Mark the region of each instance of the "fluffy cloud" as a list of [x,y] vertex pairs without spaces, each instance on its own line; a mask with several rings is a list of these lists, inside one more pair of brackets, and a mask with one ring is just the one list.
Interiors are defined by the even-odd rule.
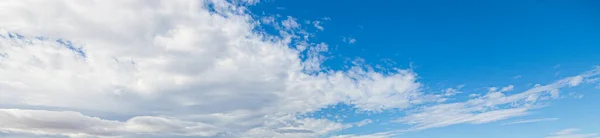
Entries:
[[597,138],[600,137],[596,134],[576,134],[575,132],[579,131],[579,129],[571,128],[570,129],[566,129],[559,131],[555,133],[550,136],[546,137],[547,138]]
[[[112,136],[133,137],[144,135],[186,136],[205,137],[306,137],[320,136],[353,126],[329,120],[297,117],[339,103],[350,104],[363,111],[380,111],[389,109],[406,108],[423,101],[416,74],[408,70],[395,69],[391,72],[380,73],[358,65],[346,71],[324,70],[320,68],[323,58],[319,53],[327,50],[327,44],[304,43],[308,51],[295,48],[297,39],[305,39],[292,33],[273,35],[254,29],[261,24],[247,12],[244,6],[258,1],[200,0],[196,1],[180,0],[160,1],[127,0],[119,1],[67,0],[52,1],[10,0],[0,3],[1,26],[0,39],[0,101],[1,131],[5,132],[76,137],[85,136]],[[298,30],[299,26],[292,16],[280,24],[284,32]]]

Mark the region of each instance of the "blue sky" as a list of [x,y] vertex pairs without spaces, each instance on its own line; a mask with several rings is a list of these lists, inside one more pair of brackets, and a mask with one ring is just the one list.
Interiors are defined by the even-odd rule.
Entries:
[[493,1],[469,0],[443,1],[434,0],[364,1],[274,0],[122,1],[84,1],[49,1],[45,2],[11,1],[0,4],[0,27],[0,77],[0,108],[0,137],[297,137],[350,138],[508,138],[600,138],[599,112],[600,98],[600,27],[600,0],[515,0]]
[[[311,20],[327,17],[332,19],[323,22],[324,31],[317,33],[314,40],[336,44],[331,52],[332,59],[327,62],[326,67],[337,68],[343,63],[345,58],[363,58],[369,64],[387,65],[386,61],[394,61],[393,67],[411,67],[420,75],[420,80],[429,86],[426,91],[433,93],[440,92],[446,88],[464,84],[463,92],[455,101],[465,100],[465,95],[472,93],[484,93],[487,87],[514,85],[516,91],[523,91],[538,83],[544,84],[565,77],[574,75],[592,68],[600,63],[600,54],[597,54],[600,35],[600,11],[592,5],[599,5],[599,1],[585,0],[565,1],[537,0],[478,1],[474,0],[444,1],[433,0],[417,1],[359,1],[351,0],[342,2],[309,0],[305,1],[274,1],[266,2],[250,8],[255,13],[279,14],[292,16],[301,19]],[[598,125],[594,123],[597,115],[593,110],[598,103],[596,99],[600,96],[594,84],[583,88],[567,89],[565,93],[574,92],[584,95],[584,98],[565,97],[548,103],[544,108],[537,109],[530,115],[479,125],[457,125],[403,134],[399,137],[423,138],[432,137],[459,137],[463,138],[492,137],[521,137],[525,138],[536,137],[543,137],[552,132],[564,128],[576,127],[591,132],[597,132]],[[371,132],[396,128],[403,129],[402,125],[393,126],[375,123],[364,128],[351,129],[344,133]],[[509,125],[500,125],[507,122],[541,118],[550,118],[554,121],[528,123]],[[351,44],[342,42],[344,37],[356,38],[356,43]]]

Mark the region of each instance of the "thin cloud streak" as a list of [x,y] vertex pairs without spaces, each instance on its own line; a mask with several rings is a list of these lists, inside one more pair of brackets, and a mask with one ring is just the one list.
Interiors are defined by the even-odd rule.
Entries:
[[520,120],[518,121],[508,123],[504,123],[501,125],[512,125],[516,124],[531,123],[540,122],[555,121],[559,119],[557,118],[541,118],[539,119]]

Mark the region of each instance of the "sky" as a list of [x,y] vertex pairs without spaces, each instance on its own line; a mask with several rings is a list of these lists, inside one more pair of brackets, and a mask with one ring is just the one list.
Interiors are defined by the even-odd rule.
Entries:
[[430,0],[365,1],[279,0],[57,0],[46,1],[26,0],[6,0],[0,3],[0,137],[15,138],[133,138],[138,137],[161,138],[238,138],[262,137],[270,138],[488,138],[600,138],[600,99],[600,30],[600,0],[509,0],[497,1],[463,0],[448,1]]

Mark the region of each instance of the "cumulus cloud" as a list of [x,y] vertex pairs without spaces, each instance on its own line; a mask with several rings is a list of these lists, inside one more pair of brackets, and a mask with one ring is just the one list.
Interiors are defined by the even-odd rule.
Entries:
[[600,137],[596,134],[577,134],[576,132],[580,131],[578,130],[580,129],[570,128],[568,129],[566,129],[556,132],[550,136],[545,137],[548,138],[597,138]]
[[[0,129],[4,132],[67,136],[116,136],[131,137],[151,135],[180,136],[213,137],[316,137],[350,127],[353,124],[345,124],[325,119],[303,118],[298,116],[340,103],[350,104],[362,111],[380,111],[390,109],[407,108],[422,101],[421,84],[417,82],[417,75],[409,70],[395,69],[391,72],[381,73],[358,64],[347,71],[319,69],[324,58],[318,53],[327,51],[326,43],[305,43],[308,53],[296,48],[294,39],[304,39],[292,33],[274,35],[254,30],[262,21],[275,22],[270,19],[253,19],[244,6],[258,1],[252,0],[230,2],[223,0],[192,1],[184,0],[155,1],[133,0],[116,1],[70,0],[48,1],[9,0],[0,4],[0,52],[0,100],[2,121]],[[286,32],[297,30],[299,25],[292,16],[282,23]]]

